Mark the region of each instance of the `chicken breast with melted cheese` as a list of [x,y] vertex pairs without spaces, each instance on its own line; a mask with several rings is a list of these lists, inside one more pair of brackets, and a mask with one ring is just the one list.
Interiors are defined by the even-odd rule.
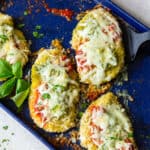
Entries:
[[26,64],[28,60],[28,56],[30,52],[29,49],[29,47],[22,32],[21,31],[14,28],[13,23],[12,17],[9,16],[4,14],[0,13],[0,58],[7,60],[10,64],[13,64],[18,61],[21,61],[23,67]]
[[115,95],[110,92],[102,96],[95,101],[88,107],[86,111],[83,115],[81,119],[80,126],[80,137],[81,145],[89,150],[137,150],[137,149],[133,136],[133,131],[132,126],[130,120],[127,115],[124,108],[122,107],[117,98]]
[[71,44],[72,44],[72,48],[75,49],[76,55],[77,68],[80,78],[81,82],[83,83],[95,85],[100,85],[104,83],[108,82],[115,78],[122,68],[124,64],[124,48],[122,42],[122,33],[120,29],[119,25],[116,19],[109,11],[104,8],[100,6],[99,6],[87,12],[85,16],[81,19],[73,31],[72,39]]
[[63,132],[75,126],[76,114],[77,109],[76,106],[78,102],[79,98],[79,88],[78,84],[72,74],[74,72],[72,68],[71,60],[62,52],[62,49],[43,49],[38,55],[37,59],[32,67],[31,80],[32,80],[30,96],[29,97],[29,104],[30,114],[35,123],[41,128],[42,128],[47,131],[52,132]]

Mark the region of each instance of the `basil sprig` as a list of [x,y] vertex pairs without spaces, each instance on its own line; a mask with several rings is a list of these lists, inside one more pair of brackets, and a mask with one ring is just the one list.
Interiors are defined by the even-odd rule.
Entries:
[[28,82],[26,80],[22,79],[18,79],[17,81],[16,90],[16,95],[10,98],[15,102],[15,103],[18,108],[22,106],[20,105],[22,105],[24,101],[27,97],[29,93],[29,86],[30,86]]
[[4,79],[5,77],[5,79],[9,78],[13,76],[11,65],[6,61],[2,59],[0,59],[0,79]]
[[12,65],[12,71],[13,75],[17,77],[18,78],[22,78],[23,73],[22,68],[21,62],[17,61],[19,62],[16,62],[16,63]]
[[11,95],[11,91],[12,93],[14,86],[15,88],[16,78],[14,77],[8,80],[0,86],[0,98],[3,98],[9,95],[10,93]]
[[22,79],[23,77],[23,72],[21,62],[19,61],[12,65],[7,62],[6,60],[0,59],[0,79],[6,79],[4,83],[0,85],[0,99],[6,97],[6,96],[10,96],[13,92],[14,91],[15,91],[15,95],[10,98],[14,101],[14,102],[18,108],[21,107],[21,106],[27,97],[29,93],[29,89],[30,85],[29,82],[24,79]]
[[20,108],[24,101],[27,97],[29,93],[29,88],[28,88],[25,90],[20,92],[14,96],[10,98],[14,101],[14,102],[18,108]]

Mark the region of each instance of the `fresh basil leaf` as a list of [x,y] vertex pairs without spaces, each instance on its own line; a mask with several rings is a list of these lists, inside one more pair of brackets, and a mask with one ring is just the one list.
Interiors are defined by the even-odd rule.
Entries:
[[16,94],[17,94],[29,88],[29,82],[25,81],[27,80],[22,79],[18,79],[17,82],[16,90]]
[[29,93],[29,88],[19,93],[12,97],[11,98],[18,108],[21,107],[21,106],[26,99]]
[[13,90],[16,84],[16,78],[12,78],[8,80],[0,86],[0,98],[3,98],[9,95],[9,93],[10,95]]
[[23,74],[22,70],[22,66],[20,61],[16,62],[16,63],[12,65],[12,71],[14,75],[18,78],[22,78],[22,74]]
[[11,65],[6,61],[2,59],[0,59],[0,78],[9,78],[13,76],[12,71]]

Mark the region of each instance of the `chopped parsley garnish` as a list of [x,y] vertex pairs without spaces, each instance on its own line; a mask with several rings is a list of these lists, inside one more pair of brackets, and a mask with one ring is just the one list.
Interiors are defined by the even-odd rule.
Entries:
[[8,39],[9,38],[5,35],[0,35],[0,38],[3,43],[7,41]]
[[82,103],[81,106],[82,110],[83,109],[87,108],[88,104],[86,103]]
[[39,33],[36,31],[34,31],[33,34],[33,36],[37,38]]
[[6,126],[3,126],[4,131],[5,130],[9,129],[8,128],[7,124]]
[[42,96],[43,99],[50,99],[51,98],[50,94],[46,93],[45,92]]
[[42,33],[38,33],[37,31],[33,31],[32,35],[33,33],[33,37],[37,38],[41,38],[45,35]]
[[28,15],[28,11],[26,9],[24,12],[25,17],[26,16]]
[[110,137],[111,140],[122,140],[122,138],[114,137]]
[[40,25],[36,25],[35,28],[35,30],[37,31],[33,31],[32,35],[33,33],[33,37],[37,38],[41,38],[45,35],[42,33],[40,33],[36,30],[40,30],[41,28],[41,26]]
[[36,30],[40,30],[41,28],[41,26],[40,25],[36,25],[35,28]]
[[133,137],[133,133],[128,133],[128,137]]
[[64,90],[66,88],[64,86],[60,85],[54,85],[53,88],[55,90],[59,89]]
[[26,24],[18,24],[18,28],[23,28],[25,25]]
[[81,118],[83,114],[83,112],[79,112],[78,115],[79,118]]
[[13,131],[11,134],[12,135],[14,135]]
[[2,139],[2,143],[9,142],[11,140],[7,139]]

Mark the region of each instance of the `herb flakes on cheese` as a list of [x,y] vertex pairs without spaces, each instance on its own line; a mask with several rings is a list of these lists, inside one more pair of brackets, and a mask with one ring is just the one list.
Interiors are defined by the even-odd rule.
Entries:
[[72,63],[70,59],[62,52],[62,49],[52,49],[50,50],[44,50],[40,52],[32,68],[32,72],[31,76],[32,80],[31,91],[29,99],[30,114],[36,124],[40,127],[47,131],[54,132],[62,132],[67,130],[70,128],[75,126],[75,122],[77,114],[77,110],[76,106],[78,102],[79,98],[79,86],[76,80],[70,76],[69,72],[73,72],[73,70],[70,70]]
[[13,64],[17,62],[17,61],[21,61],[23,67],[27,62],[28,60],[28,56],[30,52],[29,49],[28,45],[22,32],[14,28],[12,18],[10,16],[0,13],[0,58],[2,58],[6,60],[10,63]]
[[109,150],[114,150],[118,149],[119,150],[123,150],[121,149],[127,150],[131,149],[136,150],[136,145],[133,136],[133,131],[130,119],[128,117],[125,110],[119,103],[116,96],[109,92],[96,100],[88,107],[86,111],[83,115],[81,119],[80,126],[80,135],[81,145],[89,150],[98,150],[96,149],[104,150],[102,149]]
[[75,56],[77,64],[77,70],[78,70],[81,82],[95,85],[99,85],[101,84],[109,81],[116,76],[121,69],[123,65],[124,61],[124,50],[122,44],[121,30],[117,21],[110,13],[103,8],[102,7],[98,7],[88,12],[87,13],[79,22],[73,32],[72,41],[71,40],[72,46],[76,51],[76,56]]

